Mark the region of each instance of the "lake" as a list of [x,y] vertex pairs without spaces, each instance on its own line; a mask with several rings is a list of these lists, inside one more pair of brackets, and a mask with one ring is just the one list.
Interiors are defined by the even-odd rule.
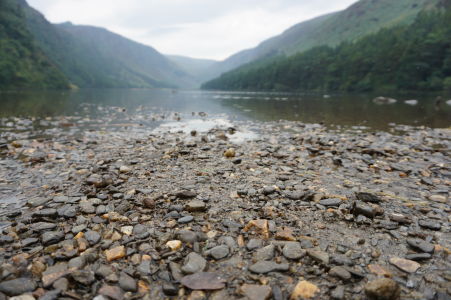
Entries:
[[[306,123],[322,123],[329,126],[349,127],[354,126],[364,126],[374,130],[387,130],[393,123],[405,125],[424,126],[435,128],[451,126],[451,106],[445,102],[451,98],[451,94],[412,94],[386,95],[397,99],[397,103],[387,104],[378,104],[373,101],[374,97],[384,95],[379,93],[356,95],[327,95],[292,93],[274,93],[183,91],[130,89],[126,90],[118,89],[101,90],[97,89],[89,90],[63,91],[33,91],[0,93],[0,118],[19,117],[30,117],[79,116],[88,115],[94,118],[100,107],[113,107],[124,108],[131,115],[136,111],[152,111],[177,112],[189,116],[193,112],[204,112],[210,116],[218,115],[225,116],[231,120],[245,120],[262,121],[287,120],[300,121]],[[418,100],[416,105],[407,104],[405,100]],[[438,95],[442,97],[441,101],[437,102]]]

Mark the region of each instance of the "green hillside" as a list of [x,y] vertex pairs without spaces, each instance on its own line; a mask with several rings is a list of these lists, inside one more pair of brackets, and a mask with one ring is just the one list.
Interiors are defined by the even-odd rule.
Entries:
[[67,23],[55,25],[48,22],[43,15],[23,2],[23,6],[27,16],[28,26],[40,47],[60,68],[72,83],[80,87],[113,88],[122,88],[175,87],[187,87],[195,85],[192,79],[183,71],[161,54],[152,48],[132,41],[105,29],[89,26],[77,26]]
[[223,73],[253,61],[279,55],[291,55],[322,45],[335,46],[344,41],[354,41],[370,33],[374,33],[383,28],[388,28],[397,25],[410,24],[421,10],[435,7],[443,0],[360,0],[345,10],[323,16],[295,25],[280,35],[267,40],[263,42],[255,48],[240,52],[221,62],[214,65],[207,71],[205,76],[210,79],[218,76]]
[[36,44],[34,39],[27,27],[25,16],[22,6],[17,0],[0,0],[0,89],[37,88],[41,89],[68,88],[69,82],[53,63],[46,57]]
[[393,27],[389,29],[383,29],[375,34],[369,35],[355,42],[345,42],[336,47],[320,46],[294,56],[269,59],[252,63],[223,75],[219,78],[207,83],[202,87],[209,89],[232,90],[283,90],[350,91],[391,90],[434,90],[451,89],[451,8],[444,11],[438,10],[421,12],[413,24]]

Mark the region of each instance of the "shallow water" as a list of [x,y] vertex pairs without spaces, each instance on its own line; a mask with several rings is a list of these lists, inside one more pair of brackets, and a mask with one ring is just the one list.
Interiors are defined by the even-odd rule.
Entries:
[[[123,123],[127,121],[134,122],[139,121],[140,125],[155,126],[155,122],[151,122],[145,117],[148,112],[179,112],[189,117],[194,112],[204,112],[209,115],[221,115],[230,120],[252,120],[257,121],[294,120],[306,123],[322,123],[339,127],[362,126],[377,130],[385,130],[394,124],[424,126],[436,128],[450,127],[451,123],[451,106],[446,103],[451,95],[435,94],[417,94],[383,95],[398,99],[397,103],[385,104],[374,103],[373,99],[382,94],[350,95],[326,95],[278,93],[259,93],[151,90],[132,89],[124,90],[96,90],[60,91],[35,91],[0,93],[0,117],[36,117],[43,118],[53,116],[88,116],[94,118],[112,107],[121,112],[124,108],[127,114],[125,118],[115,121]],[[437,102],[437,96],[441,96],[443,100]]]

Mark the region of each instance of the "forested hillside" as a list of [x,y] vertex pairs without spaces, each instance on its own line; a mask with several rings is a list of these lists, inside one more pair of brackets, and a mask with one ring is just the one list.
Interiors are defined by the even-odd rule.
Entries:
[[35,88],[69,88],[69,83],[67,79],[39,48],[36,44],[34,39],[27,27],[25,16],[22,6],[17,0],[0,0],[0,89]]
[[214,65],[207,71],[205,77],[211,79],[247,63],[266,58],[284,55],[288,56],[308,50],[314,47],[326,45],[334,47],[345,41],[355,41],[369,34],[374,33],[383,28],[389,28],[394,26],[411,24],[420,11],[434,9],[442,5],[443,0],[360,0],[355,3],[345,10],[315,18],[298,24],[288,29],[280,35],[271,38],[263,42],[255,48],[241,51],[225,60]]
[[407,90],[434,90],[451,89],[451,12],[449,8],[445,11],[426,11],[420,14],[413,24],[382,30],[375,34],[370,35],[354,43],[345,42],[334,48],[329,46],[321,46],[287,58],[283,57],[269,59],[249,64],[202,85],[206,89],[235,90],[306,90],[329,91],[359,91],[400,89]]

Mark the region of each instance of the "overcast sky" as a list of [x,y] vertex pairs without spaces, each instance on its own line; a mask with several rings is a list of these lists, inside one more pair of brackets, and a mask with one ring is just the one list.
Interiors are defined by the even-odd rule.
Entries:
[[177,54],[200,58],[223,59],[241,50],[253,47],[265,39],[278,34],[294,24],[327,13],[343,9],[358,0],[218,0],[40,0],[28,0],[29,4],[43,13],[52,22],[56,23],[68,21],[78,24],[101,26],[132,39],[154,47],[159,51],[166,54]]

